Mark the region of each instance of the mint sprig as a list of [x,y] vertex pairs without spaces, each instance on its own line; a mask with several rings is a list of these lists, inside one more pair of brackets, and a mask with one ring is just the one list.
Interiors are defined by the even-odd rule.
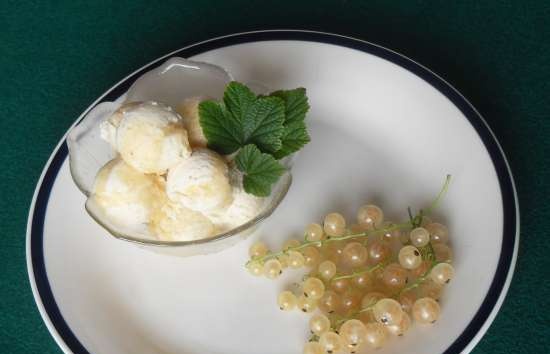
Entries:
[[283,90],[276,91],[267,96],[256,96],[246,85],[234,81],[228,84],[221,102],[210,100],[204,101],[199,104],[199,120],[204,134],[208,142],[208,147],[222,154],[230,154],[240,149],[236,158],[237,166],[244,175],[243,185],[246,192],[259,196],[266,196],[270,194],[272,184],[276,182],[284,170],[283,166],[276,160],[289,155],[297,151],[310,141],[305,122],[305,117],[309,107],[305,89]]
[[280,98],[274,97],[263,97],[258,99],[250,105],[244,116],[243,127],[244,139],[245,143],[253,143],[262,151],[271,153],[280,150],[282,146],[281,138],[284,131],[285,110],[284,103]]
[[286,125],[285,124],[283,134],[281,138],[282,144],[281,148],[272,155],[277,159],[280,159],[293,153],[300,150],[304,146],[311,140],[307,132],[305,122],[301,122],[297,121]]
[[215,101],[208,100],[199,103],[199,121],[204,134],[207,139],[209,148],[223,154],[229,154],[234,152],[240,148],[243,144],[243,134],[239,124],[231,113],[226,108],[223,104]]
[[224,93],[223,101],[228,110],[238,122],[244,122],[244,117],[250,105],[256,100],[256,96],[248,87],[241,83],[235,81],[231,81],[227,86]]
[[310,107],[307,98],[305,88],[299,88],[291,90],[280,90],[274,92],[269,96],[281,98],[285,104],[285,120],[283,124],[284,128],[283,134],[281,137],[282,143],[281,148],[273,154],[278,160],[297,151],[307,144],[310,140],[305,123],[305,117]]
[[246,192],[261,197],[269,196],[271,192],[271,187],[279,178],[284,173],[285,169],[271,154],[263,153],[254,145],[250,144],[242,148],[237,155],[235,159],[236,166],[244,174],[243,181],[243,186]]
[[304,121],[306,113],[307,113],[310,107],[309,106],[305,88],[298,88],[291,90],[281,90],[273,92],[268,96],[274,97],[278,97],[282,99],[285,103],[285,124],[300,121]]

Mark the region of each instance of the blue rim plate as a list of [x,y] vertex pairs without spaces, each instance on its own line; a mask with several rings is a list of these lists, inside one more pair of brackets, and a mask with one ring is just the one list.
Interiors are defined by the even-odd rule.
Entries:
[[[443,79],[425,67],[406,57],[393,51],[362,40],[327,33],[297,30],[272,30],[241,33],[220,37],[194,44],[173,52],[150,63],[128,76],[110,89],[85,111],[75,124],[96,105],[105,101],[112,101],[124,93],[139,76],[161,64],[168,57],[175,56],[188,57],[216,49],[238,44],[263,41],[286,40],[315,42],[335,45],[355,49],[387,60],[413,73],[431,85],[451,101],[469,121],[478,134],[487,149],[497,174],[502,197],[503,213],[503,224],[502,246],[496,272],[484,301],[471,321],[458,338],[445,350],[445,354],[469,352],[481,338],[498,312],[510,284],[515,264],[519,239],[519,208],[512,174],[505,156],[497,140],[485,121],[470,103],[455,89]],[[29,213],[27,228],[27,264],[31,285],[38,308],[48,328],[59,345],[67,352],[78,354],[89,353],[64,319],[54,297],[46,271],[43,238],[45,216],[51,190],[60,169],[68,154],[64,136],[46,164],[36,188]]]

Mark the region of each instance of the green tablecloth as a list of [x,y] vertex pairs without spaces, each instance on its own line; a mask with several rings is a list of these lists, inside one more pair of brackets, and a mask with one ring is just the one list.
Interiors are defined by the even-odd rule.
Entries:
[[273,28],[303,28],[339,33],[372,41],[407,55],[437,72],[464,94],[485,117],[502,144],[515,175],[522,212],[522,236],[515,276],[502,310],[474,353],[544,353],[550,351],[550,294],[548,280],[550,265],[550,219],[548,202],[550,174],[550,50],[550,4],[543,1],[332,1],[215,1],[209,0],[167,1],[158,6],[144,1],[25,1],[3,0],[0,5],[0,68],[1,156],[5,167],[0,197],[2,218],[0,238],[1,285],[0,304],[0,353],[60,353],[41,320],[31,294],[25,263],[25,232],[27,213],[36,181],[51,151],[74,119],[107,88],[130,72],[157,57],[187,44],[220,35],[249,30]]

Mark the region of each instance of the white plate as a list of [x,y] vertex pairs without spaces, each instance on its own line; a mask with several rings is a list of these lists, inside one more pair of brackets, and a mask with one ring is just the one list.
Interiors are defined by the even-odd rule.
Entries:
[[511,172],[497,141],[479,114],[460,94],[434,73],[397,53],[363,41],[335,35],[301,31],[264,31],[226,36],[189,46],[159,59],[122,80],[98,100],[88,110],[100,102],[116,100],[139,76],[174,55],[217,64],[229,70],[238,81],[257,81],[276,88],[307,87],[312,108],[308,118],[313,141],[302,151],[293,169],[294,184],[280,207],[252,238],[218,254],[180,259],[151,253],[109,237],[84,211],[84,197],[71,180],[64,137],[53,153],[40,178],[30,210],[27,232],[27,257],[29,274],[37,305],[53,337],[66,353],[92,353],[129,354],[300,353],[307,336],[307,316],[299,312],[283,313],[275,305],[277,293],[299,275],[290,271],[277,281],[254,278],[243,269],[249,244],[260,237],[275,249],[287,238],[300,235],[305,225],[331,211],[343,211],[349,218],[361,203],[374,202],[382,206],[393,221],[406,218],[406,206],[423,207],[439,189],[446,173],[453,174],[453,183],[437,214],[450,226],[457,276],[447,289],[442,300],[443,316],[432,328],[415,327],[407,336],[389,343],[377,353],[454,353],[470,351],[486,330],[501,305],[513,273],[518,243],[518,206]]

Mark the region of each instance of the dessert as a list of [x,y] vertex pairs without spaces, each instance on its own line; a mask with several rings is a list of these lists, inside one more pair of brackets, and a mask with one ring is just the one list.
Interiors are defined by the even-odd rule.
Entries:
[[216,153],[206,149],[201,148],[194,151],[191,156],[170,169],[167,175],[166,191],[169,199],[174,202],[191,209],[203,212],[208,212],[217,211],[228,206],[232,201],[232,189],[229,180],[227,163]]
[[133,102],[122,107],[106,121],[101,124],[101,135],[120,155],[125,162],[142,173],[153,173],[162,175],[169,169],[190,156],[191,152],[186,131],[181,122],[182,118],[168,106],[155,102]]
[[158,177],[154,175],[148,175],[140,173],[127,164],[121,158],[117,158],[104,165],[97,175],[94,183],[92,197],[99,206],[102,207],[105,213],[113,222],[136,228],[148,222],[152,211],[155,207],[158,200],[162,198],[163,181]]
[[231,203],[225,210],[212,211],[207,214],[214,223],[222,230],[230,230],[239,226],[252,219],[257,215],[257,211],[261,209],[264,203],[264,198],[255,196],[246,192],[243,187],[243,174],[239,172],[235,166],[229,167],[229,180],[232,188]]
[[207,140],[203,133],[202,128],[200,125],[199,108],[200,102],[207,100],[207,97],[198,96],[185,99],[181,104],[176,107],[176,111],[180,114],[183,119],[183,124],[188,134],[188,138],[190,145],[194,148],[207,147]]
[[150,228],[159,239],[166,241],[190,241],[208,237],[214,234],[216,229],[213,223],[202,213],[185,207],[167,200],[160,207],[153,210],[150,220]]
[[309,141],[304,121],[308,106],[304,89],[277,91],[267,96],[257,96],[243,84],[232,82],[227,86],[223,101],[217,101],[198,96],[185,99],[174,109],[162,103],[153,101],[125,103],[100,124],[101,136],[117,154],[116,158],[105,165],[97,175],[91,197],[109,223],[125,230],[136,231],[148,230],[149,234],[163,241],[191,241],[206,238],[231,230],[255,218],[262,210],[273,185],[286,169],[279,160],[298,150]]

